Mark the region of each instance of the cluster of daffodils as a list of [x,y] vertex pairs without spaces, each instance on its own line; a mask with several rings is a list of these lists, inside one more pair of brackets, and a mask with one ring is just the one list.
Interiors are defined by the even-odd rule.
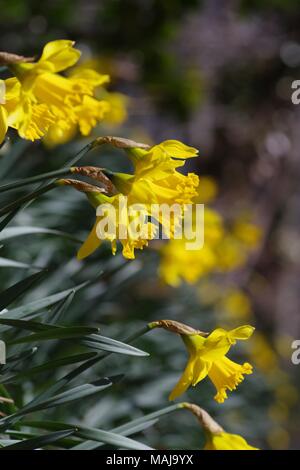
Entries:
[[[110,76],[85,67],[72,68],[77,63],[81,54],[79,50],[74,47],[74,42],[69,40],[57,40],[47,43],[43,50],[39,60],[17,56],[13,54],[0,53],[0,62],[8,67],[14,76],[5,80],[0,80],[0,144],[4,140],[8,127],[16,129],[21,138],[32,140],[44,138],[47,143],[54,145],[66,142],[79,130],[83,136],[87,136],[96,125],[107,116],[112,121],[116,114],[120,122],[120,114],[118,110],[122,104],[115,96],[109,101],[110,94],[106,91],[104,99],[98,99],[95,94],[97,90],[107,84]],[[67,76],[60,73],[71,69]]]
[[[178,237],[178,231],[186,217],[185,207],[191,205],[193,214],[197,203],[206,203],[215,196],[216,190],[214,183],[191,172],[184,174],[183,167],[188,159],[197,157],[198,153],[196,149],[176,140],[168,140],[152,146],[116,137],[100,137],[89,145],[90,149],[107,143],[125,152],[133,167],[132,173],[114,172],[110,170],[91,166],[69,168],[66,173],[91,178],[92,183],[71,178],[58,179],[51,186],[67,186],[84,193],[95,210],[95,222],[87,238],[78,251],[78,259],[82,260],[93,253],[105,241],[110,242],[113,255],[117,252],[118,242],[122,247],[122,255],[129,260],[135,258],[135,250],[143,249],[162,232],[168,240],[159,250],[161,256],[160,275],[169,284],[176,287],[183,280],[194,283],[208,273],[234,269],[244,262],[250,249],[257,245],[260,235],[259,229],[248,221],[236,221],[231,230],[225,229],[223,220],[217,212],[204,207],[204,245],[195,250],[187,248],[188,239],[184,236]],[[0,63],[5,63],[14,76],[0,82],[0,144],[4,139],[9,127],[16,129],[22,138],[33,140],[42,138],[50,146],[66,142],[78,131],[86,137],[99,121],[115,122],[119,123],[126,117],[125,102],[121,95],[108,93],[103,87],[110,78],[88,64],[74,66],[81,56],[71,40],[59,40],[47,43],[38,61],[0,52]],[[214,399],[221,404],[227,399],[228,392],[234,391],[247,375],[252,374],[252,365],[247,362],[240,364],[235,362],[227,356],[231,348],[238,341],[244,341],[250,338],[254,330],[253,326],[245,325],[229,330],[218,328],[208,334],[173,320],[159,320],[148,324],[148,330],[162,328],[181,337],[188,351],[188,361],[183,373],[170,395],[170,400],[174,400],[186,392],[190,386],[195,386],[208,377],[216,389]],[[181,407],[190,410],[199,420],[205,431],[207,439],[205,449],[216,450],[238,449],[245,450],[256,450],[240,436],[227,433],[203,410],[196,405],[183,403]],[[238,302],[245,306],[245,299],[235,294],[228,305],[231,309]],[[173,208],[177,210],[163,212],[162,208]]]

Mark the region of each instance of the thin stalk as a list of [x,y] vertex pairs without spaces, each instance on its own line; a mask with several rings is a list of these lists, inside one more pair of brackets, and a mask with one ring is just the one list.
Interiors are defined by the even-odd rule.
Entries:
[[59,177],[71,173],[71,167],[67,168],[62,168],[46,173],[27,178],[20,180],[16,180],[1,186],[0,187],[0,193],[19,188],[28,185],[38,182],[39,182],[56,177]]

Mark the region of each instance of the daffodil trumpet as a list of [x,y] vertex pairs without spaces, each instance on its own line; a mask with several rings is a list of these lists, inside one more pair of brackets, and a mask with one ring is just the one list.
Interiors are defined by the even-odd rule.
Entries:
[[206,437],[206,442],[204,450],[260,450],[248,444],[246,440],[240,435],[227,433],[204,409],[194,404],[190,403],[182,403],[181,407],[186,409],[192,412],[196,417],[204,430]]
[[173,400],[180,396],[191,386],[195,386],[206,377],[209,377],[216,389],[216,394],[214,398],[218,403],[223,403],[227,397],[227,391],[233,391],[243,380],[245,375],[252,373],[252,366],[247,362],[239,364],[228,358],[227,354],[232,346],[239,340],[246,340],[254,333],[254,326],[246,325],[228,331],[221,328],[218,328],[208,334],[192,328],[187,325],[171,320],[159,320],[149,324],[149,328],[163,328],[170,332],[179,334],[181,337],[188,351],[189,357],[186,367],[181,377],[171,393],[168,399]]

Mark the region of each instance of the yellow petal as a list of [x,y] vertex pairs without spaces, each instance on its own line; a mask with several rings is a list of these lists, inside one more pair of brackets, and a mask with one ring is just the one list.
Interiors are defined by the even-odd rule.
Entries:
[[0,144],[2,143],[4,139],[8,128],[7,121],[7,112],[4,107],[0,105]]
[[52,41],[46,44],[44,48],[40,59],[39,60],[39,64],[45,61],[51,64],[53,72],[58,72],[64,70],[69,67],[73,65],[78,61],[81,54],[79,50],[73,48],[74,42],[69,40],[55,40],[57,41]]
[[17,78],[13,77],[10,78],[5,80],[5,100],[6,102],[16,98],[19,97],[21,85]]
[[194,157],[198,155],[198,150],[195,148],[188,146],[181,142],[176,140],[168,140],[161,143],[157,146],[154,146],[163,150],[164,151],[171,157],[183,159]]
[[185,392],[192,383],[193,379],[193,375],[195,360],[195,358],[190,358],[183,373],[178,382],[174,388],[169,396],[170,401],[174,400]]
[[108,82],[109,82],[110,78],[109,75],[105,74],[101,74],[92,69],[82,69],[78,68],[80,69],[76,69],[69,75],[70,79],[75,81],[78,80],[83,80],[88,83],[94,88],[98,86],[100,86]]
[[212,435],[205,447],[205,450],[260,450],[256,448],[251,446],[250,446],[244,438],[238,435],[226,433],[225,431],[221,433]]
[[210,367],[210,363],[209,363],[205,361],[201,360],[201,358],[197,358],[197,361],[196,359],[193,373],[193,381],[192,385],[194,386],[196,385],[207,376]]
[[100,246],[101,242],[97,235],[96,230],[97,224],[98,222],[97,219],[88,237],[80,248],[77,254],[77,259],[81,260],[85,258],[91,254]]
[[236,339],[241,340],[247,340],[253,333],[255,329],[253,326],[249,325],[246,325],[239,327],[228,332],[229,336],[236,340]]

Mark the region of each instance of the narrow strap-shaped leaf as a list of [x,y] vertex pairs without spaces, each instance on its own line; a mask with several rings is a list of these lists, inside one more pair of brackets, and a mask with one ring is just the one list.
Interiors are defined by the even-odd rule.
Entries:
[[19,208],[19,207],[26,203],[31,201],[41,195],[57,187],[54,183],[51,183],[46,186],[43,186],[36,190],[17,199],[1,208],[0,211],[0,217],[14,210],[20,209]]
[[[54,383],[46,390],[41,393],[32,400],[26,407],[32,406],[34,404],[39,403],[44,400],[56,393],[73,380],[81,374],[98,363],[110,354],[112,354],[109,351],[104,354],[99,354],[94,358],[88,360],[83,363]],[[129,343],[133,341],[142,335],[150,331],[149,327],[147,325],[142,328],[133,334],[128,337],[125,341]]]
[[56,178],[61,176],[66,175],[71,172],[71,168],[60,168],[60,169],[30,177],[12,181],[0,186],[0,193],[7,191],[12,190],[28,185],[43,181],[48,180],[52,178]]
[[59,406],[64,404],[68,404],[76,400],[85,398],[86,397],[97,393],[111,386],[112,382],[108,378],[104,378],[94,383],[86,384],[77,386],[70,389],[54,396],[35,405],[33,405],[25,409],[21,409],[14,415],[22,416],[35,411],[43,410]]
[[5,217],[4,216],[0,223],[0,232],[7,226],[12,219],[16,216],[19,211],[20,208],[18,207],[9,212]]
[[53,327],[45,331],[39,332],[25,337],[19,338],[15,340],[7,342],[9,345],[29,343],[33,342],[37,342],[51,340],[63,339],[80,338],[98,331],[98,328],[75,326],[73,327]]
[[116,340],[103,336],[97,334],[93,334],[87,339],[83,339],[82,343],[94,349],[98,349],[106,351],[129,355],[140,356],[149,356],[149,354],[139,349],[132,346]]
[[7,446],[0,449],[1,450],[34,450],[53,443],[59,440],[74,434],[74,429],[68,429],[70,430],[61,431],[47,434],[42,436],[24,440],[18,442]]
[[[120,432],[119,434],[123,436],[129,436],[133,434],[136,434],[145,430],[154,425],[158,422],[158,419],[150,421],[137,425],[129,430]],[[83,442],[72,447],[72,450],[94,450],[99,448],[103,446],[105,442],[96,442],[92,440],[88,440],[84,442]],[[110,432],[114,432],[112,429]]]
[[13,383],[26,378],[31,377],[39,373],[44,372],[48,370],[53,370],[66,365],[75,364],[90,359],[95,356],[96,353],[84,353],[65,357],[56,359],[34,367],[27,369],[26,370],[15,374],[5,375],[1,376],[1,383],[5,384],[9,383]]
[[[131,435],[142,431],[153,425],[158,421],[160,417],[170,413],[177,410],[181,408],[181,404],[176,404],[162,409],[149,414],[131,421],[125,424],[112,429],[111,432],[124,435],[125,436]],[[73,450],[90,450],[95,449],[102,446],[91,441],[86,442],[77,445]]]
[[[91,283],[91,281],[86,281],[74,287],[43,298],[29,303],[17,308],[12,309],[5,313],[5,318],[13,318],[17,319],[31,315],[53,305],[66,298],[72,291],[76,292],[85,287]],[[0,332],[8,329],[4,327],[0,328]]]
[[44,270],[34,274],[20,281],[14,285],[5,290],[0,293],[0,311],[8,306],[12,302],[21,295],[31,288],[33,284],[39,281],[43,277],[47,274],[48,270]]
[[14,260],[1,257],[0,258],[0,267],[16,268],[25,269],[43,269],[40,267],[36,267],[33,265],[32,265],[25,263],[19,262]]
[[12,227],[4,229],[0,234],[0,241],[2,241],[17,237],[35,234],[43,234],[54,235],[69,239],[77,243],[82,243],[82,240],[79,239],[66,232],[58,230],[51,229],[40,227],[29,226],[25,227]]
[[[10,356],[6,358],[6,364],[1,367],[0,368],[1,373],[5,373],[13,368],[15,368],[17,364],[24,361],[28,359],[34,354],[36,353],[38,349],[37,347],[33,347],[28,350],[25,350],[20,353]],[[1,379],[1,381],[3,377],[2,375]]]
[[58,303],[58,304],[53,310],[53,311],[49,313],[50,319],[49,318],[48,324],[55,324],[59,321],[61,321],[65,313],[72,302],[74,298],[75,294],[75,290],[72,290],[68,296],[64,299]]
[[0,324],[3,325],[9,326],[23,330],[31,331],[36,332],[49,330],[49,326],[51,328],[55,328],[55,326],[54,325],[50,325],[43,323],[26,320],[17,320],[3,317],[5,318],[0,317]]
[[22,156],[24,152],[28,147],[31,143],[30,141],[24,139],[20,139],[17,141],[13,143],[15,144],[10,147],[9,155],[8,153],[5,157],[4,159],[2,156],[1,160],[0,175],[1,180],[5,177],[10,170],[15,166],[18,159]]
[[141,443],[118,434],[107,431],[79,426],[76,432],[76,436],[83,439],[94,440],[99,442],[103,442],[107,444],[113,445],[117,447],[125,447],[126,449],[145,450],[152,450],[152,448],[146,445]]
[[[141,443],[118,434],[111,431],[107,431],[99,429],[93,428],[88,427],[75,424],[74,426],[76,429],[74,432],[74,436],[91,441],[96,441],[96,447],[98,447],[99,443],[103,443],[112,445],[128,449],[145,450],[151,450],[151,448]],[[46,421],[41,422],[37,421],[24,421],[27,426],[35,427],[51,431],[49,430],[58,432],[71,426],[65,423]],[[77,450],[77,446],[71,450]],[[81,445],[79,443],[78,447]]]
[[68,404],[80,399],[83,399],[87,397],[95,394],[111,386],[113,384],[109,378],[104,378],[93,383],[81,385],[70,389],[66,391],[51,397],[51,398],[41,401],[38,403],[30,403],[26,405],[13,414],[7,417],[0,419],[0,429],[5,429],[11,425],[15,423],[22,417],[30,413]]

